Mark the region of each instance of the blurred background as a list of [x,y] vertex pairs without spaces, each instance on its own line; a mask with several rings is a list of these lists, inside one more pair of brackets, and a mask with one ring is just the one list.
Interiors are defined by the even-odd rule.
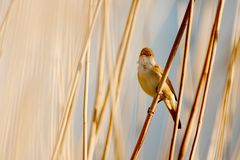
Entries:
[[[129,159],[134,148],[152,99],[142,91],[137,80],[137,62],[139,54],[142,48],[149,47],[153,49],[157,62],[164,68],[168,57],[189,1],[162,0],[142,1],[137,5],[132,26],[127,21],[133,1],[127,0],[50,0],[0,0],[0,155],[0,159],[9,160],[15,159],[20,160],[51,159],[56,147],[65,113],[72,93],[74,93],[67,125],[60,148],[57,152],[57,159],[69,160],[82,159],[83,151],[83,116],[85,76],[85,57],[89,57],[89,67],[87,117],[87,137],[89,142],[90,136],[94,107],[99,106],[101,111],[108,86],[111,86],[110,96],[106,99],[106,107],[92,152],[92,159],[102,159],[110,118],[111,108],[115,108],[113,123],[113,132],[110,138],[108,155],[106,159]],[[236,58],[228,107],[227,117],[228,121],[224,136],[219,136],[219,122],[222,118],[220,112],[223,103],[224,91],[228,75],[230,59],[235,45],[239,56],[240,14],[240,0],[227,0],[224,5],[213,69],[202,128],[194,159],[218,159],[215,155],[217,151],[218,137],[224,138],[222,143],[223,149],[222,159],[240,159],[240,87],[239,83],[240,75],[240,60]],[[175,158],[177,157],[192,106],[204,61],[217,6],[218,0],[199,0],[194,3],[194,8],[190,48],[181,114],[181,118],[183,129],[178,131],[175,153]],[[147,135],[137,159],[167,159],[169,151],[174,124],[164,104],[160,103],[150,125]],[[185,36],[183,36],[169,74],[170,78],[177,94],[179,89]],[[123,52],[124,61],[118,63],[121,58],[119,50],[126,24],[133,28],[126,48]],[[77,80],[77,86],[73,92],[72,87],[76,78]],[[102,72],[102,82],[99,84],[99,76]],[[191,150],[188,149],[186,160]],[[122,66],[122,77],[119,71]],[[79,77],[76,77],[76,73],[80,73]],[[81,71],[77,72],[80,65]],[[119,68],[115,69],[117,63]],[[88,52],[84,51],[89,47]]]

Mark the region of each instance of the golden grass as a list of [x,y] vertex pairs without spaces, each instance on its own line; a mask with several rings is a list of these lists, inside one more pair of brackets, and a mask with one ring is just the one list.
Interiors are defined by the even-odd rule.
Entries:
[[103,19],[103,23],[101,39],[101,46],[99,56],[98,69],[98,73],[97,78],[98,78],[97,82],[97,86],[96,90],[94,106],[91,123],[89,139],[88,144],[88,156],[90,156],[89,159],[92,159],[93,151],[93,146],[95,145],[89,145],[91,144],[95,144],[96,127],[97,123],[97,117],[100,109],[100,105],[101,95],[103,91],[103,86],[104,68],[105,57],[106,47],[106,36],[108,21],[109,7],[108,0],[105,0],[104,3],[104,14],[102,15]]
[[[230,116],[232,121],[230,123],[231,126],[233,122],[233,120],[237,119],[237,110],[239,99],[237,98],[239,93],[239,91],[240,71],[240,37],[235,37],[238,38],[239,38],[237,43],[234,47],[232,53],[232,54],[231,57],[234,57],[232,56],[234,53],[233,52],[237,52],[236,53],[236,59],[234,63],[231,63],[232,65],[232,67],[230,67],[231,65],[229,64],[228,70],[230,71],[230,68],[232,68],[232,72],[233,70],[235,74],[233,79],[230,79],[234,81],[234,82],[232,86],[231,101],[231,111]],[[233,159],[239,159],[240,157],[239,149],[240,145],[240,140],[239,135],[238,137],[235,149],[234,148],[233,153],[232,155]],[[228,141],[232,142],[231,141],[231,137],[228,135]],[[234,128],[230,128],[229,126],[229,129],[231,129],[232,133]]]
[[73,108],[73,101],[76,93],[76,89],[79,83],[78,84],[80,75],[83,63],[86,59],[85,59],[87,51],[89,46],[90,40],[90,38],[92,34],[94,26],[96,22],[97,17],[103,0],[100,0],[98,3],[93,15],[93,19],[89,29],[83,51],[81,55],[75,75],[72,87],[70,91],[70,95],[67,102],[66,108],[61,126],[59,133],[59,136],[58,136],[56,145],[55,145],[52,157],[52,159],[56,159],[59,151],[64,140],[65,134],[70,122],[71,115]]
[[[109,147],[109,142],[111,137],[111,133],[113,122],[113,117],[115,117],[115,115],[119,101],[120,94],[120,90],[122,82],[125,64],[126,64],[126,59],[129,48],[130,40],[131,42],[132,32],[134,27],[136,14],[137,9],[139,4],[139,0],[136,0],[135,3],[133,15],[133,18],[130,24],[130,26],[131,26],[127,36],[126,45],[125,47],[124,45],[124,49],[123,53],[124,53],[121,63],[121,66],[119,72],[118,78],[117,81],[116,92],[114,98],[114,103],[111,108],[110,117],[110,121],[108,127],[108,132],[106,142],[105,149],[108,149]],[[104,155],[103,159],[106,159],[107,157],[105,150],[104,151]]]
[[223,158],[224,147],[226,143],[226,137],[228,132],[230,132],[229,123],[230,114],[230,110],[233,106],[230,105],[230,101],[233,97],[234,98],[232,93],[233,87],[233,82],[235,78],[235,76],[234,72],[236,72],[237,71],[236,64],[239,60],[240,56],[240,39],[238,39],[238,40],[233,47],[233,48],[229,62],[228,66],[228,70],[227,77],[224,90],[221,107],[220,107],[216,121],[217,122],[219,122],[216,125],[217,136],[216,134],[217,142],[215,148],[212,154],[214,158],[221,159]]
[[114,147],[114,156],[116,160],[122,160],[123,158],[123,141],[122,143],[123,136],[121,134],[119,129],[118,128],[117,124],[117,120],[114,119],[113,122],[113,131]]
[[64,113],[64,116],[62,121],[61,124],[60,132],[57,138],[57,142],[54,148],[54,150],[51,159],[53,160],[57,159],[60,151],[63,144],[64,138],[66,134],[66,132],[69,126],[69,122],[72,114],[73,104],[75,94],[77,86],[79,82],[80,73],[78,71],[77,74],[70,93],[71,93],[68,99],[67,107]]
[[[123,70],[128,48],[128,46],[130,39],[134,21],[134,18],[136,14],[137,6],[139,1],[138,0],[134,0],[131,7],[127,22],[125,26],[125,29],[119,49],[114,67],[113,73],[108,83],[108,85],[107,89],[99,115],[97,118],[96,128],[95,129],[91,129],[91,132],[95,130],[95,134],[89,134],[91,135],[89,143],[89,148],[92,149],[89,153],[93,153],[93,149],[95,145],[91,139],[96,139],[94,138],[98,136],[98,133],[99,129],[102,124],[102,120],[106,109],[107,104],[110,94],[113,94],[113,89],[116,84],[114,83],[118,82],[117,85],[116,94],[119,95],[119,93],[121,85],[121,81],[123,74]],[[112,127],[112,123],[109,123],[108,131],[109,135],[106,141],[106,145],[108,145],[109,140],[111,131],[110,131]],[[118,100],[117,99],[113,105],[113,106],[117,106],[117,102]],[[115,109],[112,110],[111,113],[115,113]],[[106,149],[109,147],[107,146],[104,148]],[[106,150],[105,152],[104,156],[106,156]],[[120,96],[115,96],[118,97]],[[114,108],[116,107],[111,107]]]
[[110,120],[109,121],[107,135],[105,144],[102,158],[100,159],[106,160],[108,156],[110,147],[110,141],[112,134],[113,119],[114,114],[113,116],[113,111],[112,109],[110,116]]
[[[89,80],[89,61],[90,47],[91,49],[90,45],[90,41],[88,47],[86,54],[85,65],[85,66],[84,89],[84,93],[83,110],[83,160],[87,160],[88,159],[87,156],[87,116],[88,100],[88,88],[89,84],[88,86]],[[92,1],[90,0],[89,5],[89,26],[91,23],[91,12],[92,8],[91,10]]]
[[125,28],[120,46],[118,52],[116,59],[116,63],[114,66],[114,70],[110,80],[109,80],[106,94],[104,98],[103,105],[102,103],[101,111],[98,118],[97,129],[97,131],[101,123],[103,116],[104,112],[105,114],[106,107],[108,100],[109,96],[116,84],[115,84],[117,80],[119,74],[122,67],[123,60],[124,61],[125,61],[123,57],[126,57],[127,52],[124,52],[125,47],[124,46],[126,45],[129,38],[129,33],[132,27],[132,22],[135,15],[134,12],[135,14],[136,7],[138,3],[138,0],[134,0],[132,3],[132,4],[128,18],[126,23]]

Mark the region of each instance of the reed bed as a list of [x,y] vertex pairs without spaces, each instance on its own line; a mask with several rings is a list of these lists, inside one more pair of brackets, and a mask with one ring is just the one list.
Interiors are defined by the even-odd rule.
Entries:
[[[0,159],[96,159],[156,159],[163,158],[171,160],[176,159],[239,159],[240,134],[239,129],[239,102],[240,51],[239,2],[231,2],[220,0],[205,2],[190,0],[185,2],[171,1],[167,2],[162,0],[152,2],[136,0],[131,1],[93,0],[89,1],[67,0],[40,1],[36,0],[0,0],[0,7],[4,12],[0,12],[0,113],[1,117],[0,126]],[[137,81],[137,62],[140,51],[145,47],[149,47],[154,50],[157,61],[160,65],[165,64],[162,78],[157,89],[158,95],[152,99],[143,93]],[[178,95],[176,123],[174,123],[162,103],[157,104],[164,83],[169,76]],[[181,118],[183,129],[177,130],[179,119]],[[142,96],[146,96],[147,101],[141,100]],[[189,89],[194,94],[189,95]],[[189,85],[190,80],[194,87]],[[234,16],[233,20],[228,20]],[[197,70],[201,72],[199,76]]]
[[187,128],[184,135],[183,141],[181,145],[179,156],[180,160],[181,158],[182,160],[185,155],[189,141],[190,136],[192,131],[193,131],[192,126],[193,128],[193,120],[195,113],[196,115],[197,106],[200,95],[204,82],[205,80],[205,89],[203,95],[202,103],[198,122],[198,126],[196,132],[192,148],[190,156],[190,159],[192,159],[192,155],[194,154],[195,147],[195,143],[197,139],[199,131],[199,129],[201,126],[201,122],[203,114],[204,113],[203,108],[205,107],[206,99],[206,95],[208,91],[209,79],[211,75],[211,70],[213,63],[215,53],[216,43],[218,35],[218,32],[221,20],[221,15],[224,3],[225,2],[220,0],[218,4],[217,10],[211,34],[207,52],[204,65],[201,76],[197,91],[194,102],[192,108],[190,118],[187,125]]

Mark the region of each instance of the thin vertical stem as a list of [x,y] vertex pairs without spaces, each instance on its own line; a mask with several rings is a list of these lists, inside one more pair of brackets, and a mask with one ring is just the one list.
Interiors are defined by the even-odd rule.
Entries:
[[[196,109],[193,109],[196,104],[197,104],[199,100],[200,94],[201,91],[203,86],[203,82],[205,81],[206,77],[206,71],[205,71],[208,65],[209,61],[210,54],[207,54],[205,58],[205,60],[204,67],[203,67],[201,76],[196,93],[193,105],[190,115],[190,117],[189,121],[192,122],[191,120],[194,116],[196,113]],[[189,130],[191,130],[193,126],[192,127],[193,123],[188,122],[186,131],[184,135],[182,144],[181,145],[180,151],[178,157],[179,159],[183,159],[183,157],[185,154],[187,147],[188,142],[190,137],[189,138],[190,134],[189,136]],[[212,43],[212,38],[209,44],[210,44],[209,50],[210,51]],[[207,52],[209,53],[211,52]]]
[[[231,79],[233,81],[234,81],[232,88],[233,88],[232,97],[231,97],[233,100],[233,105],[232,103],[233,108],[232,115],[237,115],[237,112],[236,112],[239,102],[240,102],[238,96],[240,94],[239,89],[240,85],[239,81],[240,81],[240,46],[240,37],[238,37],[238,41],[236,42],[236,46],[234,43],[233,51],[231,60],[232,58],[232,63],[228,68],[228,72],[234,72],[236,73],[233,78],[233,79],[230,78],[228,74],[228,79]],[[240,142],[240,136],[238,136],[236,143],[235,148],[232,155],[233,159],[239,159],[240,157],[239,158],[240,152],[239,154]],[[237,116],[235,116],[234,120],[235,118],[236,120]]]
[[108,130],[105,144],[104,151],[102,159],[105,160],[107,159],[108,154],[110,146],[110,141],[112,133],[113,120],[113,116],[112,112],[113,112],[111,109],[110,120],[108,126]]
[[71,89],[67,104],[66,110],[65,110],[63,119],[61,123],[61,126],[59,134],[57,138],[57,142],[54,148],[53,153],[51,159],[53,160],[57,159],[58,153],[61,148],[63,141],[65,137],[66,131],[69,125],[68,124],[72,113],[73,103],[75,95],[75,92],[79,82],[80,73],[78,71],[77,74],[75,76],[73,85]]
[[225,85],[223,99],[221,106],[220,111],[218,114],[218,121],[219,125],[218,132],[220,132],[219,139],[218,137],[218,142],[216,146],[216,152],[215,154],[216,158],[221,159],[222,159],[224,152],[224,148],[226,144],[227,138],[228,137],[226,137],[229,131],[228,129],[230,129],[228,127],[230,123],[229,121],[230,115],[230,109],[232,105],[230,104],[230,100],[233,99],[233,83],[234,85],[233,81],[237,79],[236,76],[236,70],[237,66],[236,64],[239,59],[240,51],[240,45],[239,40],[235,47],[234,45],[234,47],[231,56],[230,61],[228,65],[228,69],[227,78]]
[[111,76],[110,80],[109,80],[107,89],[102,106],[101,108],[102,108],[100,113],[98,117],[97,128],[97,132],[98,130],[98,129],[101,124],[102,119],[106,109],[106,105],[111,92],[112,92],[113,89],[112,89],[116,82],[117,74],[119,70],[119,67],[121,67],[121,63],[123,56],[124,52],[123,51],[125,50],[123,50],[127,40],[127,37],[129,33],[129,31],[132,26],[131,25],[133,20],[134,14],[134,10],[136,9],[135,5],[136,6],[138,0],[133,0],[132,3],[129,15],[126,23],[125,28],[122,39],[118,52],[115,65],[114,66],[113,74]]
[[181,78],[180,85],[180,89],[179,93],[178,98],[179,99],[177,105],[177,114],[175,123],[174,127],[173,134],[171,142],[169,157],[170,160],[173,160],[174,156],[175,145],[177,136],[178,126],[179,121],[180,117],[181,107],[183,94],[183,90],[185,82],[185,77],[187,66],[187,62],[189,49],[191,33],[192,23],[192,17],[193,13],[194,1],[192,0],[190,0],[190,9],[188,23],[186,32],[186,36],[184,52],[183,62]]
[[[91,45],[90,42],[89,42],[85,60],[85,71],[84,88],[84,96],[83,113],[83,160],[87,160],[87,142],[87,114],[88,98],[88,92],[89,70],[89,57]],[[92,11],[92,0],[90,0],[89,3],[89,28],[92,20],[91,9]]]
[[[101,110],[98,116],[97,113],[94,113],[97,117],[96,122],[95,130],[95,134],[90,139],[90,141],[88,145],[89,147],[89,153],[92,154],[94,149],[95,143],[98,137],[99,129],[102,123],[103,116],[106,110],[106,106],[110,95],[111,94],[116,82],[117,74],[121,66],[121,62],[123,58],[124,50],[123,50],[127,40],[127,37],[129,33],[129,31],[132,26],[133,17],[136,15],[134,15],[134,11],[136,8],[136,1],[139,1],[137,0],[133,0],[132,3],[128,17],[125,27],[124,31],[118,52],[114,66],[113,72],[111,76],[110,77],[107,88],[106,94],[105,94],[103,102],[100,108],[101,108]],[[95,139],[94,141],[92,140],[91,139]],[[91,132],[90,134],[92,134]]]
[[85,69],[85,77],[84,94],[84,98],[83,115],[83,160],[87,160],[87,114],[88,98],[88,88],[89,66],[89,51],[87,51]]
[[[223,5],[222,1],[220,0],[218,4],[218,6],[211,34],[209,43],[208,50],[206,56],[204,65],[201,76],[198,86],[197,92],[195,98],[192,109],[191,111],[189,120],[187,126],[181,146],[180,151],[178,157],[180,160],[183,159],[187,149],[192,131],[193,125],[193,119],[197,111],[197,107],[198,101],[200,97],[200,93],[204,85],[205,80],[208,73],[208,70],[211,69],[210,65],[211,53],[213,53],[214,55],[217,38],[218,28],[219,30],[221,16]],[[214,60],[214,57],[213,58]]]
[[86,53],[88,49],[88,45],[90,41],[92,33],[93,33],[93,31],[98,15],[103,2],[103,0],[99,0],[97,4],[96,8],[93,15],[90,27],[87,33],[87,37],[84,45],[83,51],[81,55],[80,60],[78,62],[78,70],[81,72],[82,65],[85,60]]
[[98,74],[97,87],[95,95],[94,109],[93,110],[92,118],[90,130],[90,134],[88,144],[88,159],[92,159],[93,153],[93,144],[95,144],[96,134],[97,116],[99,112],[100,107],[100,103],[103,86],[103,80],[104,68],[104,64],[106,52],[106,36],[108,21],[109,17],[107,16],[109,15],[108,0],[104,0],[104,7],[103,5],[104,10],[104,14],[102,14],[103,18],[103,23],[101,39],[101,44],[99,57],[98,68]]
[[123,158],[123,146],[122,148],[123,144],[121,143],[123,143],[122,139],[124,138],[116,122],[117,122],[115,117],[112,118],[114,118],[113,121],[113,131],[114,147],[115,150],[114,155],[115,158],[114,159],[118,160],[122,160]]
[[[188,158],[192,160],[194,156],[197,142],[199,137],[200,130],[202,125],[202,119],[204,114],[205,108],[204,106],[206,105],[206,99],[208,91],[211,72],[210,67],[209,70],[207,74],[206,82],[203,95],[203,99],[202,101],[200,113],[198,121],[197,128],[194,139],[192,147],[190,154],[190,158]],[[213,64],[213,53],[211,53],[210,64],[211,67]]]
[[88,46],[96,21],[103,0],[99,0],[99,1],[95,10],[90,28],[88,31],[87,36],[86,42],[85,42],[83,51],[80,58],[78,62],[77,68],[74,77],[73,82],[71,86],[69,96],[67,97],[66,108],[64,112],[63,118],[61,124],[60,130],[58,135],[56,143],[54,147],[53,153],[51,157],[51,159],[55,160],[57,157],[58,153],[61,148],[62,144],[63,143],[66,131],[69,126],[70,120],[72,114],[73,108],[73,101],[76,94],[76,90],[79,83],[80,74],[81,74],[82,65],[85,60],[86,53],[88,48]]
[[119,70],[119,73],[117,81],[116,92],[114,96],[114,101],[112,103],[111,113],[110,118],[110,122],[108,126],[108,134],[105,145],[106,144],[104,152],[104,157],[102,158],[106,159],[108,151],[109,145],[110,145],[110,141],[112,130],[113,122],[112,122],[116,112],[119,100],[120,91],[124,70],[126,62],[126,59],[129,48],[130,43],[135,22],[136,14],[137,9],[139,4],[139,0],[135,0],[136,2],[135,6],[134,7],[133,17],[131,23],[129,25],[131,26],[129,32],[127,34],[126,44],[127,45],[123,46],[124,52],[122,53],[124,53],[123,57],[121,61],[121,66]]

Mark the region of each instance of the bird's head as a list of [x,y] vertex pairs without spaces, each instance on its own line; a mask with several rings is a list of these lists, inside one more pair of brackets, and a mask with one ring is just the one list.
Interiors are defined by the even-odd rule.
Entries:
[[151,66],[156,64],[154,57],[154,53],[153,53],[152,49],[148,48],[143,48],[141,51],[140,56],[139,54],[139,59],[138,61],[139,65]]

